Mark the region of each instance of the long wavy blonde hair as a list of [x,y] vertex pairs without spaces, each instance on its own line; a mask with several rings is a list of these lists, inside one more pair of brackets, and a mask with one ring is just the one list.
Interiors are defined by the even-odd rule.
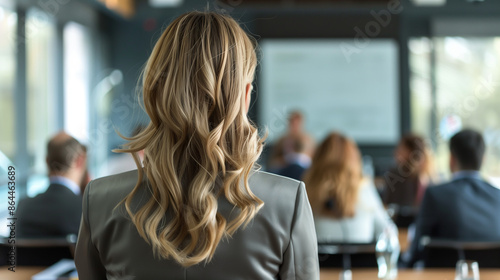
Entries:
[[[167,259],[171,258],[186,267],[211,260],[222,237],[230,237],[240,226],[246,226],[264,204],[253,194],[248,184],[248,179],[262,150],[263,143],[256,128],[248,119],[245,99],[246,91],[253,79],[257,62],[254,43],[233,18],[211,12],[189,12],[175,19],[166,29],[155,46],[143,72],[143,99],[145,109],[151,120],[147,127],[137,135],[127,139],[128,143],[117,152],[132,152],[138,166],[139,177],[135,188],[123,201],[127,211],[139,233],[152,247],[155,255]],[[218,198],[222,194],[234,206],[237,214],[232,220],[226,220],[218,211]],[[149,187],[152,197],[139,209],[132,209],[133,197],[144,187]],[[136,153],[144,148],[143,171]],[[146,186],[141,184],[144,172],[148,180]],[[173,213],[166,218],[166,212]]]
[[317,149],[313,158],[311,166],[304,176],[304,181],[306,185],[308,195],[314,214],[320,216],[328,216],[334,218],[342,218],[354,216],[356,203],[362,179],[362,166],[360,153],[355,143],[342,135],[338,133],[330,133]]

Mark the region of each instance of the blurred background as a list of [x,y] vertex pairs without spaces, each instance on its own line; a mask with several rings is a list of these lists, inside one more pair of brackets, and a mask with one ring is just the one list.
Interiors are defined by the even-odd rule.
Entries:
[[[284,0],[232,0],[210,1],[184,0],[0,0],[0,216],[7,216],[7,167],[16,166],[16,200],[43,192],[48,185],[45,157],[47,139],[57,131],[64,130],[88,146],[88,167],[92,179],[107,174],[108,164],[116,155],[110,151],[125,142],[115,131],[129,136],[138,125],[147,124],[148,119],[138,102],[140,72],[158,37],[172,19],[186,11],[210,9],[230,14],[241,22],[245,30],[259,41],[259,64],[255,82],[250,116],[264,133],[267,128],[269,146],[287,130],[289,111],[298,110],[304,114],[304,128],[319,143],[330,130],[340,131],[355,140],[363,153],[366,169],[378,178],[394,163],[393,152],[401,135],[411,132],[424,136],[432,150],[440,177],[449,178],[447,141],[452,134],[463,127],[475,128],[483,133],[488,147],[483,173],[494,181],[500,174],[500,1],[486,0]],[[267,151],[260,162],[265,168]]]

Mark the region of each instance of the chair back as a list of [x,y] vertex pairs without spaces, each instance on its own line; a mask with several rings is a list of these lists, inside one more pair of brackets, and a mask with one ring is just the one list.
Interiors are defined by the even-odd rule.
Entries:
[[403,206],[395,204],[389,204],[387,210],[389,215],[392,219],[398,228],[407,228],[412,224],[414,223],[418,214],[418,208],[409,206]]
[[455,267],[458,260],[474,260],[478,262],[480,268],[500,268],[500,241],[460,241],[447,239],[433,238],[425,236],[420,239],[420,245],[423,250],[424,267]]
[[[15,238],[15,261],[17,266],[49,266],[62,259],[73,259],[76,242],[76,235],[68,235],[67,237],[55,238]],[[9,243],[9,239],[3,237],[0,241],[0,265],[9,265],[10,261],[14,260],[13,243]]]
[[375,243],[318,243],[318,252],[321,267],[328,267],[343,268],[344,270],[348,270],[354,267],[358,268],[363,267],[377,267],[375,252]]

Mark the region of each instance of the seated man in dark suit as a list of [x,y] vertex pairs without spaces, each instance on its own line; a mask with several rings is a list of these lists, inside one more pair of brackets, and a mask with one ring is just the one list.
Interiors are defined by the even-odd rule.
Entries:
[[27,198],[20,201],[16,214],[18,226],[17,231],[18,237],[27,238],[64,237],[70,234],[78,234],[82,211],[82,204],[81,187],[87,179],[86,156],[86,148],[75,139],[62,131],[54,136],[49,142],[47,146],[47,156],[46,160],[49,171],[50,184],[46,192],[40,194],[33,198]]
[[482,163],[485,150],[485,143],[480,133],[468,129],[460,132],[452,137],[449,144],[450,152],[450,168],[453,174],[452,181],[438,186],[427,188],[416,223],[415,237],[411,245],[407,261],[411,266],[419,257],[419,241],[422,236],[428,236],[436,238],[442,238],[460,241],[500,241],[500,235],[500,190],[482,179],[479,172]]

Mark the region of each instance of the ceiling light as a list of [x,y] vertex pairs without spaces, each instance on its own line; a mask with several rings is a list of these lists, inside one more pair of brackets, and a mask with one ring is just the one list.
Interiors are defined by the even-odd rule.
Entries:
[[446,0],[412,0],[413,4],[417,6],[442,6],[446,4]]
[[150,7],[151,6],[156,8],[160,8],[175,7],[179,6],[182,4],[183,0],[149,0]]

